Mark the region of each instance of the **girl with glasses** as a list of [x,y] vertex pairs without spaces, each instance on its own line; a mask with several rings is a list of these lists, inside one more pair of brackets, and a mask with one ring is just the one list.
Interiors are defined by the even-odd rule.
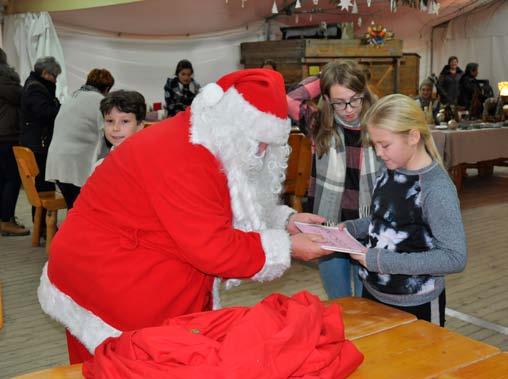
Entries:
[[[361,141],[360,124],[361,118],[375,100],[368,87],[364,71],[361,66],[351,61],[333,61],[324,66],[320,75],[307,78],[295,89],[288,94],[289,116],[312,138],[314,150],[311,181],[309,191],[309,207],[313,207],[313,212],[327,218],[330,222],[335,224],[344,221],[368,216],[370,211],[371,194],[374,186],[376,174],[380,164],[372,148],[368,146],[363,146]],[[330,299],[352,295],[361,296],[362,287],[358,272],[359,266],[348,254],[336,253],[323,258],[318,264],[325,291]],[[313,105],[311,101],[320,98],[319,106]]]

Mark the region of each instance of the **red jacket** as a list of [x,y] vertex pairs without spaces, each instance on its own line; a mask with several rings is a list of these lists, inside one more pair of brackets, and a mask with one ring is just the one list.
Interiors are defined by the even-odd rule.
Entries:
[[211,309],[211,290],[214,277],[235,278],[248,278],[260,271],[266,261],[259,233],[234,230],[227,180],[218,161],[205,147],[189,143],[189,111],[140,132],[123,143],[109,155],[83,187],[75,204],[52,242],[46,277],[44,271],[39,290],[39,299],[45,311],[61,322],[91,350],[106,337],[125,331],[160,325],[167,318]]
[[172,378],[244,379],[311,378],[346,378],[363,362],[363,356],[350,341],[345,340],[341,310],[338,305],[324,306],[318,298],[306,292],[301,292],[291,298],[278,294],[271,295],[252,308],[243,307],[229,308],[218,311],[191,314],[167,320],[163,326],[123,333],[120,337],[107,339],[97,348],[93,359],[85,363],[83,370],[85,377],[98,379],[133,378],[155,379]]

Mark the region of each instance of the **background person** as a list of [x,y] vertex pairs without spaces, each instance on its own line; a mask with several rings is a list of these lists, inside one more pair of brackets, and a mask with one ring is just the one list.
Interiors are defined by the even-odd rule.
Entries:
[[200,85],[193,79],[193,67],[190,61],[184,59],[178,62],[175,72],[175,76],[167,79],[167,81],[164,87],[166,107],[168,112],[168,117],[171,117],[175,115],[179,112],[185,110],[186,107],[190,106],[194,98],[200,89]]
[[419,96],[416,98],[416,102],[420,107],[426,114],[432,115],[432,120],[426,119],[429,124],[431,120],[433,124],[440,107],[439,100],[434,100],[432,99],[434,84],[430,79],[426,79],[421,82],[419,89]]
[[468,63],[466,67],[464,75],[461,78],[459,84],[459,91],[458,104],[464,107],[470,111],[474,96],[475,98],[475,95],[482,104],[485,99],[481,97],[481,89],[479,84],[476,78],[477,78],[479,71],[479,67],[478,63]]
[[[38,192],[55,190],[55,184],[45,180],[45,172],[48,149],[52,138],[54,126],[54,122],[60,108],[60,104],[58,100],[55,96],[57,78],[61,71],[61,67],[54,57],[42,57],[37,60],[31,73],[25,82],[22,92],[21,101],[21,134],[20,141],[21,145],[29,148],[33,151],[39,170],[39,174],[35,180],[35,186]],[[45,211],[43,209],[42,219],[42,235],[45,236]],[[32,207],[32,218],[35,213],[35,207]]]
[[72,208],[75,200],[88,177],[95,162],[106,154],[107,150],[104,142],[103,123],[103,117],[99,107],[101,101],[114,84],[114,79],[108,70],[95,68],[90,71],[86,79],[86,83],[71,95],[62,106],[55,120],[54,134],[49,148],[46,166],[46,180],[56,182],[65,199],[68,209]]
[[15,210],[20,188],[20,178],[12,147],[19,144],[19,121],[18,116],[22,89],[19,76],[12,67],[7,64],[7,58],[5,53],[0,47],[0,231],[3,236],[21,236],[29,234],[29,230],[22,225],[18,223],[15,217]]
[[448,60],[448,64],[444,66],[440,74],[436,85],[440,98],[440,103],[448,105],[456,105],[458,100],[459,92],[459,82],[463,72],[458,65],[458,58],[455,56],[450,56]]
[[[144,98],[138,91],[131,91],[119,90],[110,93],[100,102],[100,111],[104,118],[104,137],[111,145],[110,152],[114,150],[118,145],[137,132],[144,128],[144,121],[146,114],[146,103]],[[102,158],[95,164],[94,169],[103,162],[104,158]]]

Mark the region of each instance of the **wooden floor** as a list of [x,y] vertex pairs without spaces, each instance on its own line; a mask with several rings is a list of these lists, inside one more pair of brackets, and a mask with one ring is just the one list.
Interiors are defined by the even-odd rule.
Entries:
[[[447,327],[460,333],[499,347],[504,351],[508,350],[508,248],[508,168],[497,168],[494,177],[483,179],[476,176],[474,171],[469,171],[470,175],[465,181],[461,199],[463,217],[468,240],[469,261],[465,272],[447,277]],[[29,237],[0,237],[0,284],[3,291],[4,325],[0,333],[0,378],[9,378],[14,375],[67,363],[66,347],[63,328],[42,313],[36,299],[36,291],[41,269],[46,259],[43,248],[32,248]],[[267,284],[246,283],[223,294],[223,305],[247,305],[254,304],[268,294],[275,292],[290,294],[306,289],[325,299],[325,295],[315,266],[296,263],[282,279]],[[26,225],[30,225],[30,209],[22,192],[18,204],[17,215]],[[63,219],[66,214],[59,214],[59,220]]]

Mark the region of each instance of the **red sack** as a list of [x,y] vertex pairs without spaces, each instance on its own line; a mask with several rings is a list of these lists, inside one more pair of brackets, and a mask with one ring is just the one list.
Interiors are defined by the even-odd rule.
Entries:
[[307,292],[301,292],[291,297],[275,294],[269,296],[253,307],[234,307],[215,311],[196,313],[169,319],[161,326],[126,332],[117,338],[109,338],[97,347],[94,358],[83,365],[83,373],[86,378],[183,378],[187,379],[200,378],[240,378],[244,379],[253,378],[346,378],[363,362],[363,356],[350,341],[345,340],[341,309],[337,304],[326,306],[315,296]]

